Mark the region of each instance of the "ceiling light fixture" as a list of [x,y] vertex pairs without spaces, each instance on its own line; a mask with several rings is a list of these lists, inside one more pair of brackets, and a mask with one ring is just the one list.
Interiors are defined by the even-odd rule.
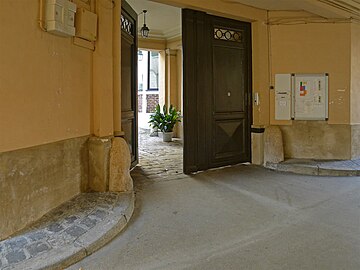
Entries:
[[146,25],[146,16],[147,10],[143,10],[143,12],[142,12],[144,15],[144,23],[141,29],[140,30],[141,35],[143,38],[147,38],[149,34],[149,30],[150,31],[148,27]]

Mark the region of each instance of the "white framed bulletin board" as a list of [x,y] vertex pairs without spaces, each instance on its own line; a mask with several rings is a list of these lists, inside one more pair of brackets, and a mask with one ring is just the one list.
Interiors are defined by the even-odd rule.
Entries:
[[328,120],[328,74],[292,74],[292,115],[292,119],[297,120]]

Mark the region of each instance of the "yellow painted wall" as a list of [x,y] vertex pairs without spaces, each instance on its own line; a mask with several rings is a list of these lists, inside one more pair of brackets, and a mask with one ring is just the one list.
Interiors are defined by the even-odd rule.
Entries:
[[[0,1],[0,15],[3,22],[0,26],[1,39],[0,48],[0,152],[22,148],[90,134],[101,136],[113,135],[114,127],[114,80],[113,65],[114,61],[113,32],[113,11],[107,0],[97,0],[96,12],[99,16],[99,37],[94,54],[89,50],[73,45],[72,40],[52,35],[41,31],[38,26],[38,0],[14,0],[12,1]],[[360,115],[357,111],[357,100],[360,99],[357,60],[360,54],[358,43],[360,36],[359,26],[354,24],[328,24],[266,25],[268,12],[233,2],[198,0],[158,0],[156,1],[186,8],[191,8],[208,12],[212,14],[245,21],[252,22],[253,84],[253,92],[260,93],[260,106],[254,106],[253,115],[253,124],[257,126],[265,126],[269,124],[291,124],[291,122],[274,122],[273,92],[269,91],[269,86],[274,83],[274,73],[307,73],[328,72],[330,76],[330,111],[329,124],[340,124],[359,123]],[[162,41],[156,44],[161,49],[166,48],[166,42]],[[272,18],[285,15],[278,13],[269,13]],[[171,41],[168,46],[173,47],[179,41]],[[140,41],[140,47],[147,46],[146,42]],[[352,101],[350,108],[350,94]]]
[[[293,19],[292,25],[270,25],[270,43],[271,85],[275,84],[275,74],[280,73],[329,73],[329,121],[275,121],[274,90],[270,90],[270,121],[272,125],[280,125],[283,135],[285,157],[290,158],[333,159],[348,159],[352,158],[350,119],[350,96],[351,86],[350,82],[351,70],[351,23],[295,23]],[[275,11],[272,16],[280,15]],[[295,17],[300,13],[294,13]]]
[[[350,24],[346,23],[337,24],[329,23],[308,23],[310,24],[286,25],[274,25],[270,26],[272,79],[272,85],[274,85],[274,76],[278,73],[329,73],[329,124],[350,124],[350,58],[350,41],[351,29]],[[274,120],[274,111],[273,92],[272,90],[271,107],[271,124],[284,124],[284,122],[279,122]]]
[[360,25],[358,24],[352,23],[351,26],[351,84],[351,124],[360,124]]
[[1,20],[0,29],[1,36],[0,43],[0,152],[23,148],[90,134],[91,88],[91,57],[92,51],[73,45],[71,38],[60,37],[41,31],[38,25],[39,7],[37,0],[12,0],[10,1],[0,1],[0,16]]
[[138,42],[138,47],[139,49],[150,50],[160,51],[166,49],[166,40],[162,39],[158,39],[144,38],[139,37]]
[[[113,4],[106,0],[98,0],[96,3],[96,12],[98,16],[98,33],[99,38],[96,42],[96,47],[93,54],[92,71],[92,87],[93,97],[92,104],[93,108],[92,117],[93,123],[91,132],[95,135],[101,137],[109,136],[113,135],[114,129],[114,98],[118,97],[119,106],[116,106],[119,112],[121,109],[121,97],[120,93],[114,95],[114,67],[115,62],[113,58],[114,54],[113,47],[113,17],[115,8],[120,8],[119,5],[113,5]],[[116,81],[119,88],[120,88],[120,81]],[[117,68],[116,71],[120,72],[121,68]],[[121,1],[116,0],[115,4],[117,4]],[[118,61],[120,61],[120,55],[118,55]],[[118,120],[121,119],[117,117]]]
[[269,89],[269,52],[268,27],[264,21],[252,22],[252,53],[253,57],[252,61],[253,69],[252,73],[253,79],[253,94],[258,93],[259,95],[259,105],[253,104],[253,126],[265,126],[269,125],[270,121],[269,112],[269,100],[270,96]]

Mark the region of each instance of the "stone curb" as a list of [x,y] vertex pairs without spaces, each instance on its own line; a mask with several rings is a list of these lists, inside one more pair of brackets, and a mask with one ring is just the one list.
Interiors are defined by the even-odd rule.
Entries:
[[23,264],[18,264],[14,267],[9,267],[4,269],[16,269],[39,270],[59,270],[64,269],[78,262],[103,247],[118,235],[127,225],[134,211],[135,205],[135,195],[133,191],[125,193],[129,195],[129,199],[126,209],[118,209],[114,215],[107,218],[105,222],[101,224],[97,230],[98,234],[94,233],[90,235],[87,234],[80,237],[76,240],[72,246],[66,246],[59,251],[59,249],[44,253],[32,261],[30,266],[29,261],[28,261]]
[[345,170],[338,169],[324,168],[318,165],[298,164],[297,164],[269,163],[269,162],[264,165],[264,167],[273,171],[286,172],[303,175],[324,176],[330,176],[347,177],[360,176],[360,170],[350,169],[343,169]]
[[120,219],[115,222],[110,222],[108,230],[104,229],[104,233],[96,239],[92,241],[91,240],[82,242],[78,239],[77,242],[82,247],[80,251],[66,258],[62,258],[57,262],[53,264],[43,267],[42,269],[54,270],[66,268],[80,261],[98,250],[104,246],[117,236],[127,225],[134,211],[135,205],[135,195],[132,190],[129,205],[124,214],[121,214]]

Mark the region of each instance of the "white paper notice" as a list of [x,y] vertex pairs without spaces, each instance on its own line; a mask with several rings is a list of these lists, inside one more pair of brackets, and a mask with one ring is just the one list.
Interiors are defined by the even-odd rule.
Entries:
[[327,84],[326,75],[302,75],[298,74],[300,75],[295,75],[295,87],[294,91],[295,97],[295,120],[325,120],[327,117],[327,109],[326,105],[327,95]]

